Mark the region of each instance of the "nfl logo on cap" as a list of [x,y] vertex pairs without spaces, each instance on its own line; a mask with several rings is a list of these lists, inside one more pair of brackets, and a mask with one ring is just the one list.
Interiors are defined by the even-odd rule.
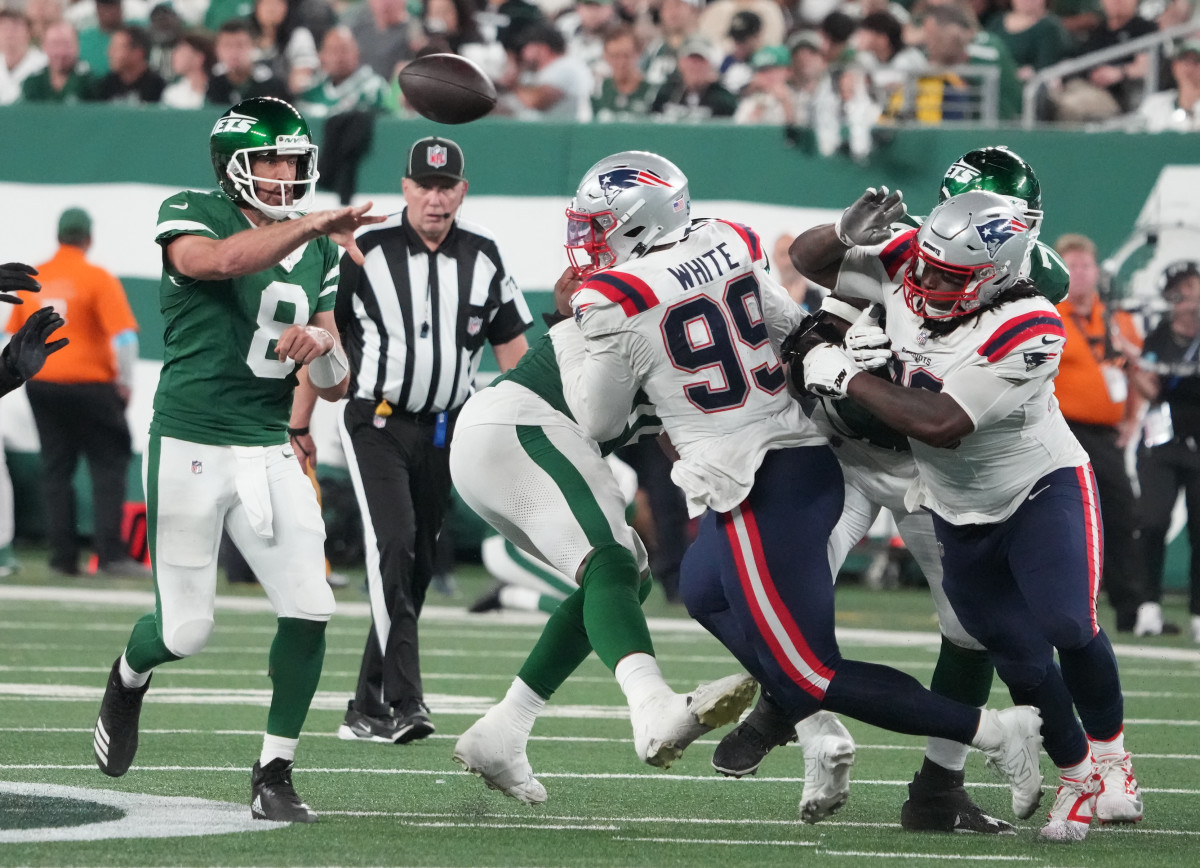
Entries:
[[448,158],[448,152],[446,147],[441,145],[432,145],[427,152],[427,161],[428,165],[434,168],[442,168],[447,164]]

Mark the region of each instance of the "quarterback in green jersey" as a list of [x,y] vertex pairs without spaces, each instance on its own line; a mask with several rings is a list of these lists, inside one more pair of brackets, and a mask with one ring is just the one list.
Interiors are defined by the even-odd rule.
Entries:
[[372,205],[309,212],[317,176],[317,153],[304,118],[287,102],[262,96],[236,104],[218,119],[210,136],[210,152],[220,189],[209,193],[183,192],[167,198],[160,207],[156,236],[163,258],[160,300],[165,326],[165,351],[144,463],[149,538],[158,602],[157,611],[140,619],[110,673],[94,735],[94,750],[100,770],[113,777],[126,773],[136,753],[141,702],[155,666],[200,652],[212,632],[218,549],[224,528],[261,581],[277,614],[277,632],[268,657],[273,694],[261,753],[252,770],[252,817],[310,823],[317,817],[299,798],[290,779],[298,737],[322,669],[326,625],[335,605],[324,571],[324,527],[314,490],[303,470],[315,451],[306,429],[317,397],[334,402],[345,394],[349,371],[333,319],[341,247],[361,263],[354,230],[385,219],[367,214]]

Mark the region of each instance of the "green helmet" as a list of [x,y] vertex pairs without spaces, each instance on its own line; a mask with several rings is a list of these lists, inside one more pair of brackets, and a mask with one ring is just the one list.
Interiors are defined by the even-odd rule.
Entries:
[[982,190],[1020,201],[1027,219],[1034,228],[1039,224],[1043,215],[1040,184],[1031,166],[1013,151],[1001,146],[980,148],[967,152],[947,169],[939,194],[939,203],[962,192]]
[[[282,220],[293,214],[304,214],[311,206],[317,178],[317,147],[312,143],[308,125],[298,111],[287,102],[273,97],[254,97],[234,105],[218,119],[210,136],[210,154],[220,187],[234,203],[255,208],[274,220]],[[297,157],[296,182],[282,183],[275,179],[254,177],[251,173],[251,158],[268,154]],[[266,187],[278,185],[282,188],[283,200],[282,204],[270,205],[259,199],[256,182]]]

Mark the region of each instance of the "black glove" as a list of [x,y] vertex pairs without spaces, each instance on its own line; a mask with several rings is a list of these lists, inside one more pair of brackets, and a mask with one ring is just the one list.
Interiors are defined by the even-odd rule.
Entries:
[[65,325],[65,320],[50,306],[37,310],[14,335],[3,351],[3,361],[9,373],[23,381],[32,377],[40,371],[48,355],[61,349],[69,343],[65,337],[47,344],[47,340],[53,332]]
[[873,245],[886,240],[892,233],[891,224],[903,217],[907,213],[900,190],[890,193],[887,187],[882,187],[878,190],[870,188],[842,213],[835,225],[835,231],[839,240],[848,247]]
[[822,309],[815,314],[808,314],[794,331],[785,338],[780,347],[780,359],[788,364],[791,384],[797,393],[807,392],[803,372],[803,360],[810,350],[827,343],[841,344],[843,337],[843,326],[833,322],[834,318]]
[[19,291],[38,292],[41,287],[40,283],[32,277],[38,273],[36,269],[23,263],[12,262],[0,265],[0,301],[12,304],[22,304],[23,300],[12,293]]

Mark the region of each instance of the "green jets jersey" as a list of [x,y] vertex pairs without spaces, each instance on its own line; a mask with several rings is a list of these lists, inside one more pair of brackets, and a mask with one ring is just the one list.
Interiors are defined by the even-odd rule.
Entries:
[[247,276],[225,280],[194,280],[175,271],[165,258],[165,245],[181,234],[223,239],[253,226],[244,214],[220,190],[207,193],[183,192],[166,199],[160,207],[155,241],[164,247],[164,268],[160,286],[160,303],[165,325],[164,361],[154,401],[153,434],[213,445],[276,445],[287,441],[286,429],[296,382],[296,363],[276,357],[276,343],[288,325],[308,323],[316,312],[333,310],[338,278],[339,249],[325,236],[301,246],[272,268]]

